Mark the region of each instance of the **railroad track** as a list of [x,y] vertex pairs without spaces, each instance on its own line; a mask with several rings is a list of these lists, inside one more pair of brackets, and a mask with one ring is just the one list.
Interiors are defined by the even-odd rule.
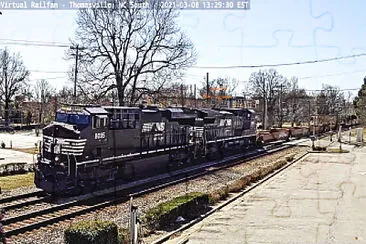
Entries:
[[21,194],[14,196],[2,198],[0,200],[0,208],[2,208],[6,210],[9,210],[21,208],[25,206],[36,204],[45,201],[48,197],[46,193],[42,191],[36,191],[28,193],[24,194]]
[[[103,191],[105,193],[94,193],[91,198],[86,197],[81,200],[71,200],[65,203],[57,204],[52,204],[54,206],[46,207],[41,210],[30,212],[13,217],[8,218],[3,220],[5,235],[7,238],[14,237],[19,234],[46,226],[68,219],[116,204],[122,203],[128,201],[131,196],[135,197],[173,185],[233,166],[267,155],[295,146],[293,145],[278,145],[274,144],[269,150],[257,150],[249,153],[231,156],[219,161],[193,166],[170,173],[148,179],[143,180],[138,183],[135,182],[131,184],[109,192]],[[22,203],[8,203],[8,209],[20,208]],[[42,200],[32,199],[32,201],[39,203],[45,200],[47,197]],[[11,198],[16,199],[24,199],[26,194],[23,197],[17,196]],[[37,196],[29,194],[28,194],[29,200]],[[5,203],[6,199],[0,200]],[[42,194],[40,193],[32,193],[35,194]],[[42,197],[38,196],[41,199]]]

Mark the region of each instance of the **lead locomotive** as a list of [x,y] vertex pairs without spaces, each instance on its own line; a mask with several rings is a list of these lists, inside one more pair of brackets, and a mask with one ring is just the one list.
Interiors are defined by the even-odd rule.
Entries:
[[55,122],[43,128],[43,141],[36,165],[35,182],[36,186],[52,194],[78,193],[91,191],[163,173],[168,173],[178,168],[191,164],[224,157],[230,154],[239,153],[255,144],[256,138],[255,111],[247,109],[223,109],[153,108],[97,106],[83,106],[79,105],[57,110]]

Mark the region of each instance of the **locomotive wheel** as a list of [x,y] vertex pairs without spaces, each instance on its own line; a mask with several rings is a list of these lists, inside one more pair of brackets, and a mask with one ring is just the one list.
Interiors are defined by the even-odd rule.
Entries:
[[216,154],[219,159],[223,159],[225,156],[223,145],[222,143],[218,143],[217,146],[217,152]]
[[[133,165],[131,164],[128,165],[131,167],[129,167],[131,171],[131,174],[127,175],[125,175],[125,179],[128,181],[133,181],[136,177],[135,178],[136,174],[135,169]],[[125,174],[126,172],[126,166],[125,168]]]
[[93,182],[90,182],[89,188],[90,190],[88,191],[93,192],[98,190],[97,182],[95,181],[91,181]]
[[188,157],[184,159],[184,162],[183,160],[184,165],[188,166],[193,164],[194,162],[193,157],[194,156],[190,155]]

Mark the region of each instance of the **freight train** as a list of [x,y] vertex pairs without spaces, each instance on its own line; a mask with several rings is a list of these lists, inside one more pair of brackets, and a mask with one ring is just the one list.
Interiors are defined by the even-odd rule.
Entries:
[[[250,109],[234,108],[211,109],[201,108],[184,108],[130,107],[78,105],[64,107],[57,111],[55,121],[43,129],[43,138],[35,169],[35,185],[47,192],[53,194],[79,194],[93,191],[156,175],[158,173],[168,173],[179,168],[206,161],[221,159],[229,155],[237,154],[257,146],[273,142],[286,141],[291,137],[301,137],[308,136],[313,133],[319,134],[334,128],[328,125],[320,125],[313,127],[276,128],[269,130],[256,130],[256,112]],[[358,122],[352,119],[350,126]]]
[[55,121],[43,129],[43,140],[37,160],[35,174],[35,185],[47,192],[53,194],[78,194],[152,176],[161,173],[168,173],[178,168],[207,160],[217,159],[250,149],[256,145],[256,130],[255,111],[248,109],[206,109],[139,107],[93,106],[79,105],[61,108],[57,111]]

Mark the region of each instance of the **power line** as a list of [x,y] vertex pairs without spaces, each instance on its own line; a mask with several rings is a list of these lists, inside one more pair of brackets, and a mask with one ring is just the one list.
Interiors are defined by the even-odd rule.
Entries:
[[63,71],[49,71],[35,70],[29,70],[30,72],[37,73],[55,73],[64,74],[69,72]]
[[70,45],[66,43],[59,42],[55,42],[37,41],[26,40],[14,39],[0,39],[0,42],[4,45],[15,45],[32,46],[51,47],[63,47],[61,48],[69,47]]
[[61,76],[59,77],[48,77],[37,79],[33,79],[29,80],[30,82],[44,80],[48,80],[61,79],[68,78],[65,76]]
[[0,38],[0,41],[10,41],[30,43],[40,43],[49,44],[53,44],[68,45],[68,43],[61,42],[57,42],[43,41],[30,40],[18,39],[6,39]]
[[342,89],[304,89],[298,88],[300,89],[293,89],[296,90],[313,91],[347,91],[360,90],[360,88],[356,88]]
[[53,44],[49,43],[51,44],[35,43],[20,43],[10,42],[6,42],[0,41],[3,45],[16,45],[27,46],[31,46],[48,47],[55,47],[68,48],[69,46],[70,45]]
[[319,63],[333,61],[341,60],[345,59],[354,58],[365,56],[366,56],[366,53],[361,53],[359,54],[336,57],[325,59],[313,60],[307,61],[303,61],[287,63],[274,64],[256,65],[246,65],[226,66],[196,66],[191,68],[204,69],[227,69],[246,68],[259,68],[272,67],[289,66],[307,64]]
[[319,78],[328,77],[342,75],[350,74],[359,73],[364,73],[366,72],[364,69],[363,71],[359,71],[347,72],[334,73],[330,74],[315,76],[312,76],[300,77],[297,79],[306,79]]

